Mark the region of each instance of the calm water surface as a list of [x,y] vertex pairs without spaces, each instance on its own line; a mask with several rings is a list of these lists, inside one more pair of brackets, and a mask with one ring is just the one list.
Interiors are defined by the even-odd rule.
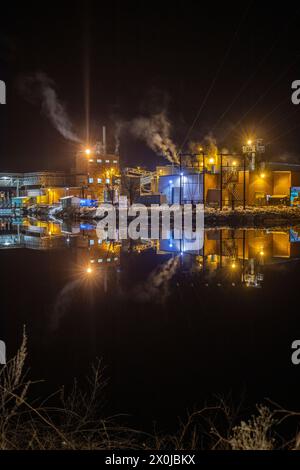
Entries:
[[35,385],[35,394],[49,394],[62,384],[70,384],[75,376],[81,381],[96,357],[102,357],[109,383],[106,392],[108,410],[112,413],[128,413],[147,426],[155,421],[168,427],[191,409],[213,399],[217,395],[231,395],[238,402],[244,394],[246,406],[270,397],[288,407],[299,408],[300,366],[293,366],[290,361],[292,340],[300,338],[299,282],[300,276],[300,227],[271,230],[204,230],[204,249],[198,252],[186,251],[184,242],[170,240],[129,242],[100,242],[92,225],[0,219],[1,299],[1,339],[6,340],[9,357],[14,354],[21,340],[24,323],[29,337],[29,354],[30,378],[44,379],[46,383]]

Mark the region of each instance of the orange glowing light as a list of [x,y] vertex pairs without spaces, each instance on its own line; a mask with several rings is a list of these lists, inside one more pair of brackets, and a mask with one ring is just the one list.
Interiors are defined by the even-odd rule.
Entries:
[[92,154],[91,153],[91,149],[90,148],[86,148],[85,150],[85,154],[88,155]]
[[88,267],[86,270],[87,274],[91,274],[93,271],[91,267]]
[[247,142],[248,145],[251,145],[252,144],[252,140],[250,138]]
[[214,158],[210,158],[209,161],[210,164],[214,164]]
[[262,179],[265,178],[266,174],[265,176],[265,173],[261,173],[260,176]]

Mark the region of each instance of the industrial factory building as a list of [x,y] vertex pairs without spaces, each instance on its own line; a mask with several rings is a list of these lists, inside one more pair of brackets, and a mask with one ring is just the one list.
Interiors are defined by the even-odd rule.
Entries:
[[75,156],[73,168],[68,172],[0,173],[0,207],[18,207],[34,205],[48,205],[61,204],[65,207],[72,205],[94,207],[103,202],[118,203],[120,195],[127,195],[129,202],[139,202],[148,205],[155,203],[181,204],[190,203],[194,204],[203,203],[208,207],[218,208],[244,206],[289,205],[296,206],[300,205],[300,165],[296,164],[268,161],[263,158],[263,146],[261,140],[243,147],[243,154],[210,154],[200,150],[198,154],[189,154],[181,155],[179,164],[170,164],[159,166],[153,171],[140,168],[126,168],[122,170],[122,185],[119,157],[116,153],[108,152],[106,146],[106,131],[103,127],[102,141],[90,147],[79,150]]
[[0,205],[2,208],[9,207],[20,207],[32,205],[52,205],[75,199],[80,200],[79,204],[85,206],[89,206],[93,200],[95,204],[99,202],[116,202],[118,198],[120,181],[119,156],[106,152],[106,136],[104,127],[103,132],[103,142],[98,142],[92,147],[83,149],[77,152],[75,159],[73,168],[68,172],[49,171],[29,173],[0,173]]
[[263,148],[262,141],[258,140],[254,144],[250,143],[243,147],[242,155],[232,154],[206,154],[202,151],[198,154],[187,154],[181,156],[180,165],[171,164],[157,167],[155,172],[145,174],[145,178],[141,174],[141,194],[150,194],[163,196],[169,204],[180,203],[178,204],[190,203],[194,204],[203,203],[207,206],[220,208],[242,206],[291,205],[300,205],[300,164],[266,161],[263,157]]
[[119,155],[107,152],[106,139],[106,131],[104,126],[103,131],[102,142],[97,142],[94,147],[84,149],[76,154],[75,167],[72,172],[76,177],[76,179],[81,181],[83,191],[81,196],[89,199],[96,200],[100,202],[110,202],[114,203],[118,202],[120,183],[120,170]]
[[238,161],[231,158],[231,162],[221,168],[216,165],[212,168],[206,167],[204,171],[200,168],[199,172],[187,167],[175,170],[172,166],[161,167],[157,168],[157,179],[153,187],[154,191],[165,195],[169,204],[180,203],[203,203],[212,207],[236,206],[240,205],[257,206],[281,204],[292,205],[300,205],[300,165],[270,162],[253,170],[248,168],[244,171]]

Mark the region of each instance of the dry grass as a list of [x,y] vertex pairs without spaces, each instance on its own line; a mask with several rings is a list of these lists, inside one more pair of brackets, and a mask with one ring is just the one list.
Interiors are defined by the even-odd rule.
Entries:
[[[22,344],[15,357],[0,369],[0,450],[23,449],[29,450],[74,449],[82,450],[115,449],[187,450],[207,449],[238,450],[266,450],[281,449],[300,450],[300,436],[298,432],[300,413],[287,410],[270,401],[267,405],[258,405],[255,413],[249,418],[241,418],[240,408],[236,409],[220,398],[217,405],[207,406],[188,415],[185,421],[181,421],[176,432],[172,434],[157,433],[149,434],[119,425],[120,417],[103,417],[103,390],[106,384],[100,360],[92,369],[88,381],[87,391],[82,391],[75,381],[72,391],[66,395],[64,388],[59,391],[60,407],[48,407],[46,401],[38,405],[29,402],[28,391],[32,383],[27,378],[24,369],[27,352],[27,339],[24,331]],[[285,436],[279,432],[288,430],[292,438]]]

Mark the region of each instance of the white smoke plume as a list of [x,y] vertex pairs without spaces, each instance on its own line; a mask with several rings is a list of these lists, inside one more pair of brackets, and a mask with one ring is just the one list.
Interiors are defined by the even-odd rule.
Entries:
[[178,154],[174,143],[171,138],[171,125],[164,111],[155,114],[150,117],[145,117],[143,116],[135,118],[125,125],[134,137],[143,141],[155,152],[163,156],[172,163],[179,163]]
[[212,134],[209,134],[204,137],[204,139],[203,146],[208,156],[211,157],[216,158],[218,154],[218,151],[217,142],[215,138]]
[[64,106],[59,100],[56,92],[54,88],[54,83],[45,73],[36,73],[36,75],[24,77],[20,81],[20,90],[28,100],[35,103],[36,101],[40,102],[43,114],[44,113],[56,129],[65,139],[75,142],[81,142],[81,139],[73,132],[71,123]]

